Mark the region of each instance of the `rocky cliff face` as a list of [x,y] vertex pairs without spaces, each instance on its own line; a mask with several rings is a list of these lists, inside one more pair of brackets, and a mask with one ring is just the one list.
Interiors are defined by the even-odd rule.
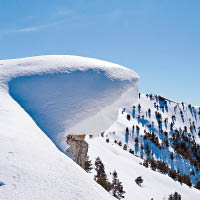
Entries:
[[68,135],[67,137],[67,141],[66,141],[70,146],[66,151],[68,152],[74,161],[84,169],[85,169],[85,163],[87,158],[88,146],[87,142],[84,141],[85,137],[85,135]]

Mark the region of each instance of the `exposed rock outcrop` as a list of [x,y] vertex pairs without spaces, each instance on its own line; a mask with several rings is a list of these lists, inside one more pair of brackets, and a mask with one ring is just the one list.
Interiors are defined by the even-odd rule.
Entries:
[[84,169],[85,169],[85,163],[87,159],[88,146],[87,142],[84,141],[85,137],[85,135],[68,135],[67,137],[67,141],[65,142],[71,146],[65,151],[67,151],[75,162]]

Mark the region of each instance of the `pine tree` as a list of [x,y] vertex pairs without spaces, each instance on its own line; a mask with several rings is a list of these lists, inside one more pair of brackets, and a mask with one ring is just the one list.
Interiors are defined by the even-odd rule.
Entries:
[[174,157],[172,152],[170,155],[170,159],[173,160],[174,160]]
[[143,182],[144,181],[141,176],[136,179],[135,180],[136,184],[138,184],[141,188],[141,185]]
[[113,196],[117,198],[118,199],[124,198],[124,196],[123,196],[125,192],[123,189],[123,186],[121,182],[119,181],[118,176],[116,171],[114,171],[112,175],[113,175],[112,182],[112,190]]
[[93,168],[92,166],[91,159],[90,161],[88,155],[85,162],[85,171],[88,173],[90,173]]
[[168,199],[169,200],[181,200],[181,195],[176,192],[175,193],[170,195]]
[[200,181],[197,181],[196,185],[195,186],[196,189],[200,190]]
[[109,192],[110,192],[111,188],[111,183],[108,181],[107,176],[105,172],[105,169],[103,164],[99,157],[97,157],[95,163],[95,168],[97,172],[97,175],[95,177],[95,181],[99,184],[105,189]]
[[123,150],[127,151],[127,145],[125,144],[124,143]]

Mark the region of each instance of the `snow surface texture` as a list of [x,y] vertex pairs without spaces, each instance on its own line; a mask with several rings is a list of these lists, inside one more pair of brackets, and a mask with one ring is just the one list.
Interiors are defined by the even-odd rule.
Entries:
[[118,108],[127,106],[133,103],[137,95],[137,83],[139,78],[136,73],[119,65],[114,64],[94,59],[74,56],[43,56],[38,57],[19,59],[15,60],[1,61],[1,71],[0,71],[2,82],[9,85],[9,93],[34,120],[39,127],[49,136],[60,149],[65,150],[66,146],[65,139],[67,134],[92,134],[90,135],[98,134],[106,130],[117,118]]
[[41,56],[12,60],[4,60],[0,61],[0,154],[1,161],[0,168],[0,199],[6,200],[41,199],[77,200],[112,199],[112,196],[101,187],[82,169],[78,166],[69,158],[58,150],[51,140],[61,149],[64,150],[65,136],[68,134],[97,134],[107,129],[117,117],[118,108],[122,106],[124,107],[131,104],[136,96],[137,92],[137,84],[139,77],[135,72],[118,65],[94,59],[72,56]]
[[[170,126],[172,114],[176,116],[176,121],[174,125],[174,130],[187,126],[188,131],[192,121],[195,122],[196,127],[200,127],[200,115],[197,115],[199,108],[189,109],[187,105],[170,101],[168,101],[168,109],[163,109],[155,107],[154,103],[159,104],[159,103],[155,98],[151,99],[145,95],[141,95],[133,105],[119,111],[118,120],[104,133],[104,137],[97,137],[91,138],[87,137],[87,141],[89,145],[89,150],[88,154],[93,164],[98,155],[104,164],[109,179],[111,178],[110,174],[115,170],[117,171],[119,178],[124,187],[126,200],[130,200],[135,199],[144,200],[153,198],[155,200],[167,199],[170,194],[177,192],[181,195],[183,200],[200,200],[200,191],[193,187],[191,188],[184,184],[181,185],[178,181],[175,181],[166,175],[163,175],[139,164],[144,162],[139,157],[147,158],[145,151],[135,145],[135,139],[138,138],[140,147],[142,143],[143,147],[147,141],[143,141],[144,130],[149,131],[148,125],[154,123],[154,133],[158,136],[160,144],[164,135],[159,132],[155,115],[155,111],[162,113],[162,119],[168,118],[168,123],[162,127],[164,131],[168,131],[170,136]],[[152,157],[153,159],[167,162],[171,169],[179,170],[181,174],[185,173],[191,177],[194,185],[196,177],[200,179],[200,171],[195,171],[196,176],[190,175],[190,171],[194,169],[188,160],[176,154],[172,148],[164,148],[161,150],[148,140],[150,149],[154,153]],[[135,183],[135,179],[140,176],[145,180],[141,188]],[[192,133],[197,144],[200,144],[200,140],[198,134],[198,129]],[[135,150],[135,155],[129,154],[129,149]],[[126,138],[126,128],[128,127],[130,135]],[[127,151],[123,150],[124,143],[127,145]],[[113,141],[122,142],[121,147]],[[184,116],[184,121],[180,114],[182,109]],[[170,158],[172,152],[174,156],[173,162]],[[129,121],[127,119],[127,113],[131,116]],[[147,112],[150,107],[151,111],[151,116]],[[136,131],[136,125],[140,128],[139,132]],[[139,103],[141,105],[141,109],[139,112],[138,107]],[[105,142],[109,137],[109,143]],[[92,176],[96,174],[94,169]],[[133,125],[135,126],[135,130],[132,129]],[[137,119],[140,114],[140,120]],[[134,105],[136,109],[132,109]],[[142,115],[144,115],[144,119],[142,119]]]

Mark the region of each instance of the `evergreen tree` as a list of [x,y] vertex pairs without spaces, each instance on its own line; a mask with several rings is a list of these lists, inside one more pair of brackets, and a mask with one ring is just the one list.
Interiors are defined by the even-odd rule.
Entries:
[[124,143],[123,150],[127,151],[127,145],[125,144]]
[[122,146],[122,142],[120,140],[118,144],[120,146]]
[[114,171],[112,175],[113,176],[112,179],[112,192],[113,196],[117,198],[118,199],[124,198],[124,196],[123,196],[125,192],[123,189],[123,186],[121,182],[119,181],[118,176],[116,171]]
[[93,168],[92,166],[91,159],[90,161],[88,155],[85,162],[85,171],[88,173],[90,173]]
[[181,195],[176,192],[175,193],[170,195],[168,199],[169,200],[181,200]]
[[136,179],[135,180],[136,184],[138,184],[141,188],[141,185],[143,182],[144,181],[141,176]]
[[191,180],[189,176],[185,174],[183,174],[182,179],[183,183],[184,183],[190,187],[192,186],[192,184]]
[[103,164],[99,157],[97,157],[95,163],[95,168],[97,172],[97,175],[95,177],[95,181],[99,184],[105,189],[109,192],[110,192],[111,188],[111,183],[108,181],[107,176],[105,172],[105,169]]
[[131,115],[127,114],[127,120],[131,121],[130,120],[130,116]]
[[200,181],[197,181],[196,185],[195,186],[196,189],[200,190]]
[[134,155],[134,150],[130,149],[129,152],[130,153]]
[[174,160],[174,157],[172,152],[170,155],[170,159],[173,160]]

